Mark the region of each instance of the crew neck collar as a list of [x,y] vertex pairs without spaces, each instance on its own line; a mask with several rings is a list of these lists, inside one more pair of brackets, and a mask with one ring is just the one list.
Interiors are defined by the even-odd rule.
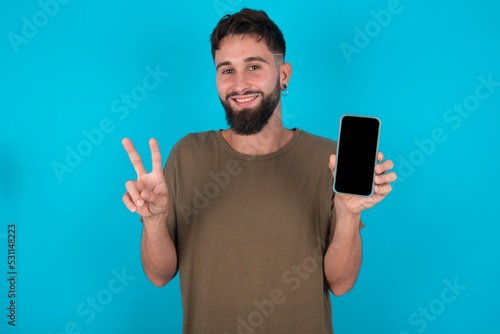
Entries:
[[216,139],[221,147],[229,154],[234,157],[242,160],[253,161],[258,161],[269,160],[280,156],[284,154],[290,150],[295,144],[298,140],[302,132],[303,131],[297,128],[292,128],[293,134],[289,141],[282,147],[276,151],[267,154],[255,155],[246,154],[239,152],[232,148],[222,136],[222,130],[214,131]]

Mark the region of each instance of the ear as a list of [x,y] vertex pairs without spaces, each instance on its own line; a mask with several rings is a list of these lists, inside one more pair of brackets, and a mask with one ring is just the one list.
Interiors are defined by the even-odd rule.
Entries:
[[291,77],[292,71],[292,67],[290,63],[289,62],[285,62],[280,65],[280,85],[281,87],[284,83],[285,84],[288,86],[289,81]]

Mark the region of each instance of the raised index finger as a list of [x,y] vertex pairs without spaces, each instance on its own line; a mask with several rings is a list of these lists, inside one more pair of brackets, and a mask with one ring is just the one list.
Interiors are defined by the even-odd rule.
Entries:
[[149,142],[151,152],[152,164],[152,171],[156,173],[162,173],[162,159],[158,143],[155,138],[151,138]]
[[142,161],[140,155],[139,155],[130,139],[126,138],[122,139],[122,144],[125,149],[134,168],[137,174],[137,176],[142,176],[140,175],[148,174],[147,173],[142,163]]

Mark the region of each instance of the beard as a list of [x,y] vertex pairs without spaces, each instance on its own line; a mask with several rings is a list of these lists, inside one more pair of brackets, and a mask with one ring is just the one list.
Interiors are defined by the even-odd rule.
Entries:
[[246,94],[259,94],[262,96],[262,100],[260,104],[254,108],[245,108],[237,112],[231,106],[228,100],[232,96],[237,94],[228,94],[225,100],[219,98],[225,110],[227,123],[234,132],[240,135],[250,135],[258,133],[262,130],[272,116],[277,105],[279,103],[281,91],[279,77],[274,90],[267,95],[260,91],[247,91]]

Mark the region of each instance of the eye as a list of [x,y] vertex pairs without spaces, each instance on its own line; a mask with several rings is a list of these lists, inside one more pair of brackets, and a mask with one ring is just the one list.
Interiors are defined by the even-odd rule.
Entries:
[[222,70],[221,74],[229,74],[234,73],[234,70],[229,68]]
[[250,67],[249,65],[249,70],[253,71],[261,68],[259,67],[261,66],[255,65],[251,65]]

